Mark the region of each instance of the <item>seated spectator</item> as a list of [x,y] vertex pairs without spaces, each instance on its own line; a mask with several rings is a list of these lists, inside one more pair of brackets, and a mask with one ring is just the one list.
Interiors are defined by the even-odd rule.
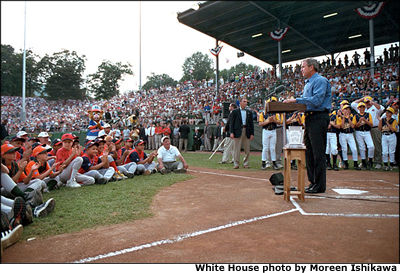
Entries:
[[[165,174],[172,171],[178,173],[184,173],[188,170],[188,165],[179,151],[175,146],[171,145],[169,136],[164,136],[161,140],[162,146],[158,149],[157,153],[157,157],[158,163],[157,168],[161,174]],[[180,162],[176,162],[176,158],[180,158]]]

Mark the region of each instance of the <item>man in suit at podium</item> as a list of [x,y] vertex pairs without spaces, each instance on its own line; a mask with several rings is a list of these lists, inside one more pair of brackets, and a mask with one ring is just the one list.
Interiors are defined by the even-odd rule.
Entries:
[[229,122],[230,137],[234,140],[234,169],[239,169],[240,153],[242,144],[243,144],[245,155],[243,164],[245,168],[249,168],[250,142],[254,137],[254,128],[253,117],[251,111],[246,108],[248,102],[246,97],[242,97],[240,100],[240,107],[236,109],[231,112],[231,118]]
[[331,87],[329,81],[324,77],[318,74],[319,66],[317,60],[310,58],[302,61],[301,72],[306,79],[302,97],[294,99],[286,99],[283,103],[300,103],[306,105],[305,120],[305,129],[304,140],[306,147],[306,157],[307,175],[311,185],[304,191],[307,193],[323,193],[326,189],[326,163],[325,156],[327,129],[329,124],[329,114],[331,106]]

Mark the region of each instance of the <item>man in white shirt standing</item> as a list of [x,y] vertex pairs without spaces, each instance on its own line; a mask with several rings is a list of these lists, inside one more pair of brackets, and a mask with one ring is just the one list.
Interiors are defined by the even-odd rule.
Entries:
[[[188,170],[188,165],[176,146],[171,145],[170,139],[168,136],[164,136],[161,140],[162,146],[158,149],[157,153],[158,153],[157,157],[158,163],[157,168],[161,174],[165,174],[172,171],[176,173],[184,173]],[[175,160],[179,157],[180,162]]]
[[382,144],[381,146],[382,138],[382,134],[378,127],[379,121],[378,117],[379,119],[385,108],[372,100],[374,99],[370,96],[366,96],[351,103],[352,108],[359,113],[358,104],[360,102],[364,102],[366,106],[365,112],[371,114],[373,123],[371,130],[371,134],[374,146],[375,147],[374,152],[374,156],[373,160],[375,164],[375,169],[382,169]]

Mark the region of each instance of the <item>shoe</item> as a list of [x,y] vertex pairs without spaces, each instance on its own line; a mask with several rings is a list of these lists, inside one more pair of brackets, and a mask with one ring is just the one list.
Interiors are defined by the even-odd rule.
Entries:
[[381,169],[382,167],[382,165],[378,163],[378,164],[375,165],[375,169]]
[[45,202],[41,205],[37,206],[34,210],[34,216],[37,217],[42,217],[46,216],[54,210],[55,206],[55,200],[52,198],[51,198]]
[[354,161],[353,164],[353,168],[356,170],[360,170],[362,169],[358,166],[358,162],[356,161]]
[[233,169],[239,169],[239,166],[234,166]]
[[339,170],[338,166],[335,165],[334,164],[332,169],[335,171],[339,171]]
[[307,190],[311,190],[315,185],[316,184],[312,184],[310,183],[308,187],[304,189]]
[[24,216],[25,216],[26,208],[25,202],[23,198],[18,196],[14,199],[13,212],[14,213],[13,218],[15,219],[13,228],[19,224],[22,224]]
[[350,169],[349,168],[348,161],[346,161],[348,160],[344,161],[343,165],[345,166],[343,168],[346,170]]
[[272,165],[273,169],[276,170],[280,169],[277,164],[278,163],[273,162]]
[[121,178],[122,176],[122,180],[128,179],[128,177],[123,174],[119,171],[117,173]]
[[161,174],[163,175],[167,174],[167,172],[166,168],[162,168],[160,171]]
[[318,188],[319,187],[315,185],[315,186],[310,189],[306,189],[305,192],[306,193],[312,193],[310,194],[319,193],[324,193],[325,191],[326,190],[322,190]]
[[134,177],[134,173],[129,173],[129,172],[125,175],[129,178],[133,178]]
[[78,183],[77,183],[75,179],[71,180],[68,180],[66,184],[67,187],[76,188],[78,188],[82,186]]
[[271,162],[266,162],[266,168],[271,168],[272,166]]
[[157,171],[158,170],[154,169],[150,172],[153,174],[157,173]]
[[342,161],[340,161],[338,165],[339,168],[343,168],[344,167]]
[[151,173],[151,171],[149,170],[145,170],[143,174],[146,175],[150,175]]
[[384,166],[383,169],[385,171],[389,171],[390,169],[390,167],[388,166]]
[[58,183],[57,180],[53,179],[51,181],[50,179],[47,183],[47,189],[50,191],[54,190],[55,189],[56,189]]
[[31,224],[33,221],[33,212],[31,206],[27,203],[25,203],[26,207],[25,214],[22,220],[22,225],[26,226],[27,225]]
[[113,178],[112,176],[113,181],[119,181],[123,179],[122,177],[117,174],[119,173],[114,173]]
[[249,168],[251,168],[247,165],[242,166],[247,169]]
[[280,170],[281,168],[282,170],[283,166],[281,163],[277,162],[276,164]]
[[218,164],[227,164],[227,162],[225,161],[222,161],[218,162]]
[[96,182],[96,184],[106,184],[108,182],[107,178],[103,177],[99,178]]
[[172,172],[176,173],[185,173],[188,171],[186,169],[182,168],[181,169],[177,169]]
[[262,165],[261,168],[262,170],[266,170],[267,169],[266,165]]
[[10,246],[19,241],[22,235],[23,231],[23,226],[21,225],[19,225],[17,226],[11,230],[6,230],[8,231],[1,232],[1,246],[2,250],[5,249]]

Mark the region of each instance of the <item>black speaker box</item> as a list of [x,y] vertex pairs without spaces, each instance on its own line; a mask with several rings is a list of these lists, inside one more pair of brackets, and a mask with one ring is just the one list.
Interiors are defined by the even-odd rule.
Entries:
[[223,108],[222,110],[223,118],[228,118],[229,114],[229,107],[230,103],[228,102],[223,102]]
[[281,173],[276,173],[272,174],[269,180],[272,185],[283,185],[284,181],[284,177],[282,173],[280,172]]

